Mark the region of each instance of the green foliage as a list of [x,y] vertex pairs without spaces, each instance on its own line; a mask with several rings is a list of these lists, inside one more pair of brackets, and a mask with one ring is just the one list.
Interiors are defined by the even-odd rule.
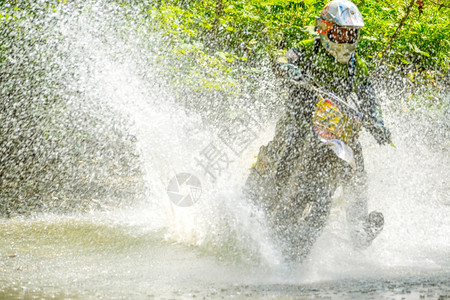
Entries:
[[[192,64],[200,69],[195,72],[204,74],[203,80],[210,83],[215,81],[219,73],[230,75],[237,69],[250,64],[257,65],[261,59],[271,59],[304,39],[310,38],[314,31],[315,16],[319,14],[327,1],[297,0],[217,0],[191,1],[169,0],[147,8],[147,13],[152,19],[156,28],[163,29],[171,46],[178,55],[185,55]],[[450,32],[449,9],[443,6],[438,9],[435,4],[426,1],[422,13],[415,5],[391,47],[385,60],[387,65],[406,74],[410,72],[425,72],[431,70],[438,71],[437,74],[448,71],[450,47],[448,39]],[[382,54],[405,14],[407,3],[400,0],[384,1],[366,0],[357,0],[356,3],[364,16],[366,25],[362,32],[358,52],[373,70]],[[206,70],[211,67],[218,71],[213,74]],[[221,85],[209,84],[217,87]]]
[[[414,64],[418,70],[423,70],[438,69],[442,71],[448,71],[450,47],[448,40],[450,33],[450,26],[449,9],[444,7],[440,9],[428,1],[425,6],[422,15],[415,6],[412,11],[394,42],[389,61],[390,63],[398,66]],[[365,18],[366,26],[363,31],[363,35],[359,46],[362,53],[367,53],[370,62],[371,55],[380,55],[386,45],[396,30],[401,19],[405,13],[406,3],[398,0],[392,1],[384,1],[370,4],[367,2],[363,6],[364,0],[358,3]]]

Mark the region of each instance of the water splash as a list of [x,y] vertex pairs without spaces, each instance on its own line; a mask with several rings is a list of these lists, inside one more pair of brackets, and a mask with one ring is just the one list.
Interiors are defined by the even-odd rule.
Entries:
[[[277,252],[267,239],[266,229],[253,216],[258,213],[241,198],[240,191],[254,152],[261,142],[261,138],[252,141],[240,156],[234,154],[225,168],[219,172],[220,177],[211,177],[195,158],[211,143],[220,143],[225,149],[216,132],[230,125],[223,123],[217,126],[204,117],[210,113],[206,105],[211,99],[205,99],[204,111],[188,110],[184,105],[185,101],[177,101],[177,96],[159,73],[162,66],[157,58],[164,53],[158,40],[157,33],[151,33],[140,27],[139,22],[134,23],[122,18],[123,12],[113,7],[97,3],[92,6],[62,13],[66,18],[59,20],[57,24],[61,41],[58,45],[59,52],[64,53],[70,48],[71,72],[76,73],[76,82],[70,83],[83,88],[83,97],[75,101],[80,106],[92,101],[99,101],[104,109],[112,112],[132,123],[126,128],[135,140],[136,149],[130,155],[139,156],[146,186],[145,200],[130,205],[128,212],[132,217],[123,214],[119,217],[127,222],[138,223],[152,231],[164,228],[166,232],[166,239],[189,245],[195,245],[207,253],[214,253],[225,259],[259,260],[261,254],[264,260],[278,263]],[[193,207],[181,208],[171,203],[167,193],[167,186],[171,178],[181,172],[195,173],[202,181],[202,200]],[[122,30],[128,27],[132,28],[124,39]],[[255,239],[259,241],[252,243],[247,242]],[[253,111],[245,112],[247,117]],[[196,97],[189,94],[185,97]],[[203,100],[197,99],[198,104]]]
[[[362,139],[370,182],[370,208],[383,210],[386,218],[386,225],[383,233],[367,251],[359,252],[350,247],[339,195],[326,229],[307,261],[300,267],[288,268],[283,262],[280,251],[270,238],[259,211],[241,197],[241,188],[259,147],[271,138],[273,126],[268,118],[258,117],[257,121],[261,129],[240,155],[234,155],[232,160],[215,180],[198,165],[196,158],[211,143],[222,143],[217,132],[231,123],[216,124],[207,117],[215,107],[208,107],[211,99],[206,99],[202,109],[186,109],[184,103],[160,74],[161,63],[160,56],[164,55],[158,34],[149,32],[140,25],[137,13],[135,23],[121,17],[123,11],[117,6],[98,2],[89,6],[61,6],[55,27],[60,38],[53,42],[59,57],[58,72],[48,74],[56,76],[69,72],[75,72],[74,80],[65,79],[63,90],[58,90],[80,113],[74,115],[76,125],[86,122],[86,116],[94,116],[103,121],[109,118],[124,120],[123,124],[112,122],[120,130],[125,129],[135,142],[129,153],[138,157],[146,189],[141,191],[143,197],[135,201],[132,194],[124,208],[96,216],[86,216],[93,224],[119,225],[126,228],[124,236],[139,232],[141,237],[158,232],[159,243],[175,243],[182,248],[171,258],[178,259],[186,257],[179,253],[192,248],[215,260],[235,263],[235,268],[226,269],[200,260],[197,267],[203,270],[207,267],[213,268],[205,275],[225,272],[225,282],[255,282],[260,284],[316,282],[351,277],[385,276],[395,270],[400,277],[406,273],[448,271],[450,266],[449,220],[448,148],[448,116],[437,111],[427,118],[421,117],[422,109],[407,113],[396,105],[386,114],[387,124],[392,129],[396,148],[379,148],[368,135]],[[202,179],[202,199],[190,208],[176,207],[167,196],[167,183],[179,172],[190,172]],[[246,104],[244,113],[262,117],[261,107],[277,115],[277,111],[270,105],[277,100],[269,99],[254,111]],[[248,273],[232,278],[240,271],[250,265],[257,267]],[[187,269],[197,265],[194,257],[193,262],[181,265]],[[72,115],[57,115],[63,120],[72,119]],[[163,260],[169,269],[177,269],[175,265]],[[255,277],[254,273],[265,267],[266,271]],[[246,101],[244,97],[236,100],[236,106]],[[99,128],[101,135],[107,134],[106,128]],[[99,262],[109,258],[98,254]],[[144,247],[142,254],[150,250]],[[272,84],[266,81],[260,85]]]

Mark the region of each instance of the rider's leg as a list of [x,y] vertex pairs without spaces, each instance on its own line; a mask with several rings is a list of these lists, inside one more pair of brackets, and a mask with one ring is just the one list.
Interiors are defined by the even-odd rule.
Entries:
[[278,153],[275,168],[275,179],[277,186],[282,186],[286,183],[292,172],[292,168],[294,167],[294,161],[300,156],[304,142],[308,132],[309,128],[309,124],[303,124],[299,121],[292,117],[288,119],[287,118],[285,126],[279,131],[279,135],[283,137],[279,139],[282,140],[281,147]]
[[251,169],[245,185],[244,191],[249,199],[253,199],[257,203],[263,207],[270,207],[276,203],[277,195],[278,193],[276,183],[276,175],[275,177],[277,161],[280,155],[280,150],[285,142],[285,138],[284,133],[289,125],[289,119],[285,116],[280,118],[276,126],[274,138],[266,145],[260,147],[256,162]]
[[367,187],[367,175],[364,168],[364,163],[361,146],[358,144],[354,152],[356,165],[356,171],[346,186],[344,186],[344,194],[348,202],[346,210],[347,220],[349,222],[351,230],[351,235],[354,245],[361,248],[368,247],[383,229],[384,221],[383,213],[376,211],[372,211],[369,215],[367,204],[368,196]]
[[[292,157],[288,153],[292,152],[291,147],[297,139],[298,134],[294,120],[286,113],[277,123],[274,138],[265,146],[260,147],[260,150],[258,156],[257,166],[263,166],[266,174],[269,170],[274,173],[274,181],[277,175],[279,169],[284,169],[285,156]],[[279,164],[281,160],[283,163]],[[284,150],[288,149],[288,151]]]
[[276,125],[275,134],[273,139],[266,145],[260,147],[257,161],[256,165],[263,164],[265,168],[263,169],[273,171],[277,162],[282,146],[285,142],[285,138],[284,133],[289,125],[289,120],[285,117],[281,117],[278,121]]
[[301,149],[302,148],[305,136],[305,132],[300,128],[291,126],[293,127],[288,128],[284,134],[286,140],[283,148],[278,157],[276,165],[275,176],[277,185],[283,185],[291,174],[294,161],[299,157]]

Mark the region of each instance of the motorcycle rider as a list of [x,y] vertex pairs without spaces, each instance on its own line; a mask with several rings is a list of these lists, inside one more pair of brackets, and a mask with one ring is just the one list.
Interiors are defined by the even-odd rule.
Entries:
[[[311,91],[292,83],[292,81],[310,80],[326,88],[336,95],[346,100],[353,91],[357,96],[357,100],[352,101],[356,107],[363,115],[363,124],[380,145],[390,143],[390,132],[384,125],[380,107],[369,77],[367,66],[355,53],[361,29],[364,25],[362,16],[355,4],[348,0],[333,0],[325,6],[319,17],[316,17],[316,24],[315,29],[320,37],[300,42],[297,47],[290,50],[282,56],[276,59],[274,70],[277,75],[285,79],[284,83],[289,87],[289,96],[286,102],[284,115],[277,123],[274,139],[266,146],[261,147],[255,169],[263,163],[275,172],[276,187],[281,188],[290,174],[289,162],[300,156],[299,150],[311,128],[311,122],[317,100],[317,96]],[[358,143],[354,152],[356,164],[355,174],[344,188],[345,195],[349,202],[346,211],[352,234],[353,243],[359,247],[368,247],[383,228],[384,218],[381,212],[374,211],[368,214],[367,199],[367,175],[365,170],[361,147]]]

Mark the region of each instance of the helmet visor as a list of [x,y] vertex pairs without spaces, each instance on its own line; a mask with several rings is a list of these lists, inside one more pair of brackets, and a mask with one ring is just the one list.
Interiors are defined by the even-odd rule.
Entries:
[[358,40],[359,34],[359,29],[357,28],[341,27],[337,26],[333,26],[333,28],[332,29],[328,31],[327,35],[331,42],[338,43],[340,44],[345,43],[353,44]]

